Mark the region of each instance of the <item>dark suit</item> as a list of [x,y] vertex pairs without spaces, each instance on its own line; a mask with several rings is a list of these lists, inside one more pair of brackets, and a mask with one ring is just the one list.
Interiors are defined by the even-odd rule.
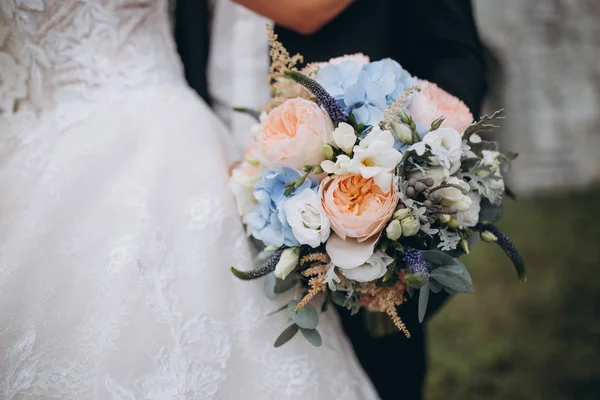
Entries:
[[[388,57],[397,61],[415,76],[432,81],[463,100],[477,117],[487,87],[483,47],[480,42],[474,20],[470,0],[358,0],[345,11],[314,35],[303,36],[277,26],[280,40],[290,52],[303,54],[306,62],[325,61],[333,57],[360,52],[367,54],[374,60]],[[340,310],[345,331],[353,343],[358,357],[383,399],[421,399],[426,366],[425,325],[418,324],[415,298],[400,308],[401,316],[411,332],[413,338],[405,339],[402,333],[378,339],[371,338],[365,329],[361,318],[349,316],[345,310]],[[205,25],[197,19],[200,12],[190,8],[199,8],[200,0],[180,0],[180,7],[177,13],[177,22],[184,25],[176,29],[178,44],[186,69],[186,74],[191,86],[207,100],[205,70],[208,51],[204,43],[191,38],[205,38]],[[445,301],[445,296],[435,296],[430,300],[429,311],[433,312]]]

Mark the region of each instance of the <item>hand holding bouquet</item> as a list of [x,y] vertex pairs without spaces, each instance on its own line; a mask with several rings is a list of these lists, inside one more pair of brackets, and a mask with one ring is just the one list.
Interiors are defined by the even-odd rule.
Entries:
[[500,152],[496,143],[485,140],[478,134],[496,127],[492,123],[501,117],[500,111],[475,123],[465,104],[432,83],[414,78],[396,62],[389,59],[373,62],[363,55],[354,55],[306,66],[301,72],[295,68],[300,56],[291,57],[270,30],[273,62],[270,78],[274,97],[264,108],[253,144],[247,149],[245,161],[232,172],[231,184],[243,221],[254,238],[264,243],[268,260],[259,268],[249,271],[231,270],[240,279],[254,279],[267,276],[267,288],[272,296],[301,284],[305,295],[285,306],[293,322],[275,343],[280,346],[300,330],[311,343],[318,345],[322,342],[317,330],[318,314],[311,302],[318,293],[325,293],[324,301],[330,301],[356,312],[362,307],[387,314],[399,330],[411,336],[396,312],[408,296],[419,295],[419,320],[424,319],[430,292],[474,293],[473,285],[466,267],[459,259],[479,238],[500,245],[514,263],[520,280],[525,280],[523,261],[509,238],[493,225],[500,218],[506,189],[502,175],[516,155]]

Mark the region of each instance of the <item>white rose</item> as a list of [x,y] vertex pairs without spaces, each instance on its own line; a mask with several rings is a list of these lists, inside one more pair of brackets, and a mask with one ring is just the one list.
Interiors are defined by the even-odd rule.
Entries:
[[240,168],[233,170],[229,183],[229,187],[235,198],[240,216],[244,216],[254,209],[257,203],[253,195],[254,187],[257,182],[260,178],[260,175],[254,175],[248,174],[248,167],[243,164]]
[[470,192],[468,196],[470,197],[472,203],[470,208],[468,210],[457,213],[456,218],[462,227],[473,227],[478,223],[479,219],[481,197],[478,193],[474,192]]
[[355,143],[357,139],[355,131],[353,127],[347,123],[341,122],[338,126],[333,133],[333,140],[336,146],[343,150],[346,154],[351,154]]
[[369,257],[365,263],[353,269],[340,269],[342,273],[346,278],[360,282],[369,282],[383,277],[387,271],[387,266],[394,262],[394,259],[390,257],[381,251],[377,251]]
[[284,209],[287,220],[297,241],[301,244],[310,246],[316,248],[322,243],[326,242],[330,235],[330,221],[328,217],[322,210],[321,203],[317,194],[312,189],[304,189],[303,191],[287,200],[284,205]]
[[386,235],[389,239],[394,241],[399,239],[402,235],[402,227],[400,221],[396,219],[393,219],[389,224],[386,229]]
[[276,266],[275,271],[275,276],[280,279],[284,279],[295,269],[299,262],[300,248],[296,247],[292,248],[289,248],[283,251],[279,261]]
[[[437,191],[441,196],[441,204],[446,207],[456,207],[458,211],[468,211],[472,205],[472,201],[468,194],[470,191],[470,186],[465,182],[455,177],[451,177],[446,182],[456,186],[458,187],[451,187],[444,188]],[[461,187],[464,191],[457,188]]]

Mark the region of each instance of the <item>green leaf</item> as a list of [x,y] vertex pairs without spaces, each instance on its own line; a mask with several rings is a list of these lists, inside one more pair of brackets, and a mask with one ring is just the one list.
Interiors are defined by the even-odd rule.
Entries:
[[254,118],[257,122],[260,121],[260,117],[259,119],[260,113],[257,111],[249,108],[241,107],[235,107],[234,106],[233,111],[241,113],[246,114]]
[[299,280],[299,274],[291,273],[283,280],[276,278],[274,288],[274,293],[279,294],[283,293],[295,287]]
[[309,343],[316,347],[320,347],[322,344],[322,340],[321,336],[317,330],[315,329],[301,329],[301,332],[306,339],[307,339]]
[[346,299],[346,295],[344,292],[336,291],[332,293],[332,299],[333,303],[341,307],[344,307],[345,305]]
[[479,216],[479,221],[484,221],[493,223],[498,221],[502,217],[503,211],[503,205],[497,205],[493,204],[488,200],[484,198],[481,202],[481,210]]
[[407,274],[406,276],[405,274],[405,279],[409,287],[418,288],[416,289],[421,288],[424,284],[426,279],[424,276],[420,275]]
[[318,323],[318,313],[316,309],[312,305],[308,304],[306,305],[296,312],[295,309],[300,302],[293,300],[288,303],[288,311],[291,318],[300,328],[307,329],[315,329]]
[[383,283],[387,282],[391,279],[393,278],[396,273],[396,263],[394,260],[387,268],[387,270],[382,280]]
[[281,333],[279,337],[275,340],[274,347],[276,348],[280,347],[286,343],[294,337],[297,333],[299,329],[299,326],[295,324],[292,324]]
[[428,279],[420,290],[419,296],[418,311],[418,315],[419,321],[421,324],[424,320],[426,313],[429,298],[429,294],[430,290],[429,280]]
[[436,267],[454,264],[454,258],[446,253],[436,250],[431,250],[422,252],[423,258],[435,268]]
[[471,294],[475,292],[471,278],[465,266],[461,262],[460,266],[456,264],[440,267],[430,273],[430,278],[433,279],[442,285],[450,294],[463,293],[467,293]]
[[509,187],[505,185],[505,194],[510,198],[515,201],[518,199],[517,194]]
[[276,296],[275,288],[276,282],[276,278],[274,274],[275,273],[270,273],[270,274],[266,276],[264,283],[264,288],[266,296],[270,299],[274,299]]
[[265,315],[267,316],[271,316],[276,314],[284,310],[289,306],[286,304],[278,309],[267,314]]

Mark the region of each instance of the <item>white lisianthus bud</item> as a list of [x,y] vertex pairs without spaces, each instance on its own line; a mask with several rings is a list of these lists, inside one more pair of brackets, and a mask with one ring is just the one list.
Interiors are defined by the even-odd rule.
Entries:
[[418,218],[414,216],[410,215],[400,221],[402,229],[402,235],[405,237],[409,237],[417,234],[420,229],[420,222]]
[[393,214],[393,218],[400,221],[409,215],[410,215],[410,209],[406,208],[402,208],[404,209],[399,209]]
[[460,223],[456,218],[452,218],[447,222],[448,227],[453,228],[455,229],[460,227]]
[[395,241],[399,239],[402,235],[402,228],[401,224],[399,220],[393,219],[389,224],[386,229],[386,236],[391,240]]
[[414,142],[413,139],[413,133],[409,126],[403,123],[393,123],[392,126],[392,130],[399,140],[407,144],[411,144]]
[[354,128],[350,125],[346,123],[341,122],[332,134],[335,145],[348,154],[351,154],[355,143],[357,139]]
[[334,158],[334,153],[333,149],[330,145],[326,144],[321,147],[321,150],[326,159],[331,160]]
[[275,271],[275,276],[280,279],[285,279],[297,266],[299,261],[300,249],[299,247],[295,247],[284,250],[279,261],[276,266]]
[[498,239],[496,235],[489,231],[482,231],[480,235],[481,239],[486,242],[496,242]]
[[438,220],[442,223],[447,223],[451,220],[451,216],[447,214],[439,214],[438,216]]

